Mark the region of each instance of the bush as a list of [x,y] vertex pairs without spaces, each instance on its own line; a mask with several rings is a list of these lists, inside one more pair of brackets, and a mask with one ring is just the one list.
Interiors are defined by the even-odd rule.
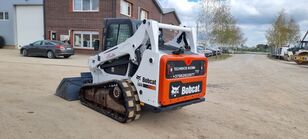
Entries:
[[0,48],[3,48],[5,44],[5,41],[3,37],[1,35],[0,38]]

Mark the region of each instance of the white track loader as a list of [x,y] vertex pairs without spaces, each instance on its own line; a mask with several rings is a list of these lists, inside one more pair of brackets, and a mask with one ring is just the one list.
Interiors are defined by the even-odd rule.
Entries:
[[[128,19],[105,19],[104,45],[103,50],[97,54],[89,58],[88,63],[91,74],[86,78],[82,77],[75,80],[75,81],[64,79],[59,86],[56,94],[63,97],[69,94],[78,94],[81,103],[105,115],[123,123],[139,119],[142,109],[151,110],[157,112],[180,108],[187,105],[205,101],[208,59],[202,55],[197,54],[196,37],[196,31],[192,28],[163,24],[150,20],[139,21]],[[166,43],[163,38],[164,30],[171,31],[176,31],[175,37]]]

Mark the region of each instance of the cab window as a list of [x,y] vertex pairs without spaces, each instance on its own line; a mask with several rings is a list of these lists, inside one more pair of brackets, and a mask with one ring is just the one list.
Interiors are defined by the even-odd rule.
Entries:
[[38,46],[42,44],[42,41],[37,41],[33,43],[33,46]]
[[50,42],[44,42],[45,45],[49,46],[53,46],[54,44]]
[[129,24],[110,24],[108,27],[106,35],[106,43],[105,48],[106,50],[123,42],[128,38],[132,36],[132,30]]
[[130,26],[127,24],[120,24],[119,27],[119,31],[117,44],[119,44],[123,42],[130,37],[131,37],[131,33]]

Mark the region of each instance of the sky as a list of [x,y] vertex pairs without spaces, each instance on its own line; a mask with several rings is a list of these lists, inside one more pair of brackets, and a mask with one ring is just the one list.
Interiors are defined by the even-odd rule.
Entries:
[[[308,0],[225,0],[230,6],[232,16],[237,20],[237,24],[241,29],[247,39],[246,45],[250,47],[255,46],[258,44],[266,44],[267,42],[265,37],[265,33],[274,21],[280,11],[284,10],[288,15],[295,19],[300,26],[301,34],[301,38],[308,29]],[[196,26],[196,17],[198,13],[198,0],[160,0],[162,6],[168,8],[175,8],[183,25],[192,26]]]

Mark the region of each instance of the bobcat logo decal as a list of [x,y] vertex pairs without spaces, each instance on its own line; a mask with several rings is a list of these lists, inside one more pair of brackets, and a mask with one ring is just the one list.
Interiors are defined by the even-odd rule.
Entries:
[[177,87],[171,86],[172,87],[171,94],[172,95],[175,97],[176,95],[180,93],[179,88],[180,90],[180,86]]

